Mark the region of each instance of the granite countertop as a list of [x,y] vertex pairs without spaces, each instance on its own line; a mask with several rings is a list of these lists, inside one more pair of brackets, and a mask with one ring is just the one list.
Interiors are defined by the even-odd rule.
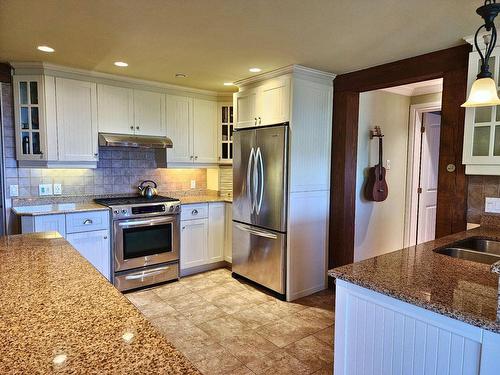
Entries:
[[459,240],[471,237],[480,237],[500,240],[500,228],[488,227],[482,227],[444,237],[436,240],[330,270],[329,276],[346,281],[409,303],[493,332],[500,333],[500,323],[497,319],[498,292],[499,276],[491,272],[489,265],[455,258],[433,252],[433,250]]
[[194,195],[192,196],[183,196],[179,197],[181,204],[207,203],[210,202],[222,202],[230,203],[234,202],[232,196],[228,196],[206,195]]
[[12,207],[12,211],[16,214],[20,216],[32,216],[54,214],[61,214],[75,212],[95,211],[102,210],[109,210],[109,208],[92,202],[82,202],[78,203],[65,203],[53,204],[37,205],[16,207]]
[[38,233],[0,237],[0,343],[0,373],[70,373],[91,374],[114,373],[199,374],[195,367],[158,332],[135,307],[56,232]]

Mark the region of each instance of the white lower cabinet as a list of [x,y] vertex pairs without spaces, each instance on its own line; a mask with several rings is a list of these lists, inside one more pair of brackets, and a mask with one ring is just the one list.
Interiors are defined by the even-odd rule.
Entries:
[[337,279],[336,286],[334,356],[334,375],[367,374],[424,374],[489,375],[498,374],[498,354],[500,350],[500,335],[465,323],[341,280]]
[[181,270],[184,270],[223,261],[224,257],[226,228],[225,217],[225,205],[222,201],[212,203],[183,205],[182,209],[181,224]]
[[89,232],[71,233],[66,236],[67,241],[105,277],[110,281],[110,248],[109,229]]
[[225,233],[224,256],[224,260],[232,264],[232,203],[225,203]]
[[181,221],[181,269],[185,269],[202,265],[207,262],[207,255],[208,223],[208,219],[198,219],[194,220]]
[[224,261],[225,231],[225,204],[222,202],[218,203],[209,203],[209,212],[208,243],[208,255],[207,259],[209,263]]
[[22,216],[21,221],[22,228],[21,229],[22,233],[57,231],[88,261],[109,280],[111,279],[111,252],[109,212],[105,211],[73,212],[65,214],[53,214],[33,216]]

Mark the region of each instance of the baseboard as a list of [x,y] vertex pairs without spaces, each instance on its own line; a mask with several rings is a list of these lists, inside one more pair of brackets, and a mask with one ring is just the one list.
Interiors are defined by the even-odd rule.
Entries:
[[230,265],[228,262],[224,261],[219,261],[221,262],[217,262],[198,266],[180,270],[180,276],[183,277],[192,275],[217,269],[222,268],[228,268],[228,264]]
[[287,293],[287,301],[293,301],[300,298],[316,293],[323,290],[324,290],[328,288],[323,284],[322,284],[304,290],[293,293]]

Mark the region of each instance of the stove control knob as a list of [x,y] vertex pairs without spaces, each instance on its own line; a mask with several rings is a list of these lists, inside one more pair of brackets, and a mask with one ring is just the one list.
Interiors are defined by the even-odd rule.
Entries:
[[127,214],[127,210],[126,209],[122,209],[121,212],[123,214]]
[[179,204],[175,206],[176,211],[179,211],[180,209],[180,205]]
[[118,210],[114,210],[113,212],[116,216],[117,214],[118,216],[119,212]]
[[175,208],[175,206],[170,206],[169,208],[169,212],[173,212]]

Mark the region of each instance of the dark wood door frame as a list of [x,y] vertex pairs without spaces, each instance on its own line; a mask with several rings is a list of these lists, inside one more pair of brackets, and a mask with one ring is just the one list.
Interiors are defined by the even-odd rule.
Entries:
[[[443,78],[441,133],[439,162],[436,230],[436,237],[458,232],[466,229],[467,182],[462,156],[465,110],[459,106],[466,100],[468,57],[471,48],[468,44],[459,46],[350,73],[337,76],[334,82],[331,181],[329,248],[329,268],[354,262],[354,254],[357,143],[358,136],[359,93],[433,79]],[[445,167],[449,164],[457,166],[454,173],[447,172]]]

